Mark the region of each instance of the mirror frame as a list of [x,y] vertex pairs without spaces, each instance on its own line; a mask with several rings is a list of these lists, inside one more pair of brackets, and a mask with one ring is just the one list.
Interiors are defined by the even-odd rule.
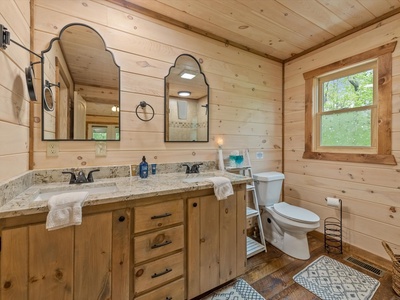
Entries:
[[[72,26],[83,26],[88,28],[92,30],[99,36],[102,41],[104,45],[104,50],[110,53],[112,59],[115,65],[118,69],[118,102],[118,106],[121,107],[121,70],[120,66],[116,63],[114,55],[107,47],[105,42],[103,38],[97,30],[90,26],[82,23],[71,23],[64,26],[60,31],[58,37],[52,38],[47,49],[41,51],[42,60],[41,77],[41,86],[42,98],[41,105],[42,103],[41,112],[41,124],[42,122],[41,131],[41,141],[77,141],[98,142],[121,141],[121,114],[120,110],[118,114],[119,132],[119,139],[94,140],[90,139],[44,139],[44,131],[45,97],[45,92],[46,87],[44,75],[45,53],[49,52],[52,47],[54,42],[59,41],[63,32],[68,28]],[[50,86],[50,90],[52,94],[52,91]]]
[[[177,143],[204,143],[209,142],[209,129],[210,123],[209,125],[210,105],[210,89],[205,75],[202,71],[201,67],[198,61],[193,55],[187,54],[180,54],[175,60],[174,64],[170,67],[168,73],[164,78],[164,142]],[[207,88],[207,138],[206,140],[198,141],[171,141],[167,140],[167,112],[169,108],[168,106],[167,108],[167,77],[171,74],[171,70],[176,67],[177,60],[183,56],[187,56],[193,59],[197,64],[199,69],[199,73],[203,75],[205,84]]]

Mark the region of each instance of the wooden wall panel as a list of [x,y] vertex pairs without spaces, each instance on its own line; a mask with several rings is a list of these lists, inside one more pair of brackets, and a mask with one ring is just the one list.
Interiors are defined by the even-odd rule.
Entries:
[[[302,159],[304,148],[304,138],[305,114],[304,110],[305,84],[303,73],[393,41],[393,37],[400,36],[400,16],[396,15],[382,22],[380,26],[368,28],[290,62],[285,65],[284,120],[284,136],[285,200],[291,203],[310,209],[320,216],[322,223],[318,231],[323,232],[323,219],[329,216],[338,216],[337,210],[326,206],[325,197],[338,197],[343,200],[344,222],[344,240],[351,244],[381,256],[389,258],[381,245],[381,240],[385,240],[395,247],[400,247],[400,224],[399,220],[400,178],[399,165],[392,166],[311,160]],[[400,66],[399,58],[400,50],[398,45],[393,54],[393,68],[392,105],[393,109],[392,122],[392,153],[399,163],[400,99]]]
[[[44,0],[35,0],[35,51],[41,51],[47,47],[51,38],[57,35],[62,27],[69,23],[78,22],[90,25],[101,34],[121,68],[121,142],[107,142],[107,157],[95,157],[95,142],[59,142],[59,157],[46,157],[46,142],[41,141],[40,106],[35,106],[35,115],[40,122],[34,123],[34,168],[55,168],[125,164],[139,163],[144,154],[150,162],[161,163],[185,161],[217,160],[217,149],[216,138],[224,137],[224,149],[227,153],[236,149],[250,148],[251,159],[260,171],[282,169],[282,65],[278,63],[207,38],[131,11],[102,0],[91,0],[83,2],[77,0],[48,2]],[[201,66],[210,86],[210,143],[164,143],[164,78],[177,57],[184,53],[191,54],[201,62]],[[135,114],[135,109],[140,101],[146,101],[155,108],[155,118],[149,122],[141,122]],[[264,159],[256,160],[255,152],[264,151]]]
[[[29,106],[28,93],[26,87],[24,70],[29,64],[29,52],[16,45],[11,43],[6,50],[0,49],[0,63],[2,70],[0,73],[0,136],[1,143],[0,152],[0,181],[9,179],[28,170],[29,166],[28,162],[29,158]],[[29,27],[30,11],[29,1],[13,0],[8,1],[0,1],[0,23],[4,25],[10,33],[12,39],[21,44],[29,48],[30,40],[30,31]]]

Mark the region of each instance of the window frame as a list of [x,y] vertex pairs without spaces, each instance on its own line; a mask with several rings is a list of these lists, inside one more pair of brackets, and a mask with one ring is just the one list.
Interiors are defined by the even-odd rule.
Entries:
[[[314,78],[314,96],[317,101],[313,101],[315,117],[315,121],[313,127],[315,133],[313,147],[314,151],[319,152],[338,152],[359,153],[368,153],[372,154],[377,153],[377,123],[376,119],[378,103],[377,60],[373,60],[367,61],[360,64],[353,65],[347,68],[337,70],[337,71],[324,74]],[[371,147],[355,146],[321,146],[321,120],[323,116],[327,115],[344,113],[358,111],[364,111],[369,109],[371,112]],[[338,78],[342,78],[352,74],[359,73],[373,68],[374,73],[373,80],[373,104],[371,105],[327,111],[323,111],[323,107],[322,103],[323,99],[323,89],[322,87],[324,83]]]
[[[393,42],[347,58],[322,67],[302,74],[305,80],[305,150],[302,158],[334,161],[338,161],[397,165],[395,158],[391,153],[392,149],[392,132],[391,128],[392,118],[392,53],[396,46],[397,42]],[[317,146],[317,135],[320,133],[316,130],[318,105],[317,101],[318,97],[318,79],[328,74],[363,65],[376,59],[376,94],[377,92],[376,112],[372,119],[375,124],[370,125],[376,130],[375,150],[369,147],[374,153],[360,147],[330,147],[324,150]]]

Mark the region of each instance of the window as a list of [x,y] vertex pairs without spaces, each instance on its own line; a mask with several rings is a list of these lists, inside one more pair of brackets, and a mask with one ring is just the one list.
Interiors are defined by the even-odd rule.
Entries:
[[396,43],[392,43],[303,74],[306,81],[305,130],[305,151],[302,158],[342,161],[389,164],[397,164],[391,153],[391,59]]
[[118,140],[119,138],[119,126],[111,125],[90,124],[88,124],[88,132],[90,133],[92,141],[93,140]]

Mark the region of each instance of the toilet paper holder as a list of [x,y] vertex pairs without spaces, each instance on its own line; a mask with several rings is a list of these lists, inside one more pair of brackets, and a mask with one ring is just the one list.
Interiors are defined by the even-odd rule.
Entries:
[[329,253],[334,253],[341,254],[343,253],[342,240],[342,200],[340,199],[327,197],[325,199],[330,207],[331,206],[339,207],[339,214],[340,212],[339,218],[329,217],[324,220],[324,244],[325,250]]

